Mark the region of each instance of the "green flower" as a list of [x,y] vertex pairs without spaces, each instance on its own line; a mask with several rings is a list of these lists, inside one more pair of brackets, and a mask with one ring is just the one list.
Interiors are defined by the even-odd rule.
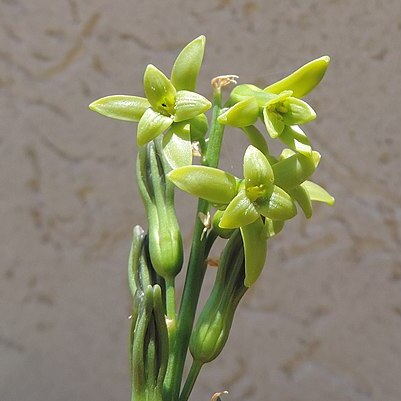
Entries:
[[316,118],[316,114],[312,108],[305,102],[292,96],[293,92],[289,90],[288,91],[284,91],[277,95],[266,103],[263,109],[264,122],[269,135],[273,138],[280,136],[286,126],[300,125],[311,121]]
[[[170,127],[178,123],[187,122],[191,125],[192,120],[201,115],[211,107],[209,100],[197,93],[193,92],[203,57],[205,41],[204,36],[200,36],[185,47],[176,59],[173,67],[171,82],[159,69],[149,64],[144,73],[144,90],[146,98],[134,96],[118,95],[110,96],[99,99],[90,104],[90,109],[106,116],[127,121],[138,122],[137,139],[138,145],[144,145],[159,136]],[[190,144],[189,140],[185,142],[186,151]],[[195,122],[196,127],[199,127],[199,123]]]
[[[273,220],[286,220],[295,216],[296,210],[293,200],[287,192],[275,184],[273,169],[265,155],[251,144],[245,152],[243,170],[245,179],[241,180],[229,173],[216,168],[194,165],[177,168],[167,174],[168,179],[181,189],[191,194],[204,199],[216,205],[225,209],[219,224],[221,228],[231,229],[245,226],[252,223],[261,216]],[[279,180],[285,185],[286,177],[282,176]],[[289,167],[299,168],[297,163],[292,163]]]
[[189,120],[205,112],[211,107],[211,103],[205,98],[197,93],[185,90],[181,90],[177,91],[171,82],[162,72],[152,65],[149,65],[145,71],[144,80],[144,85],[145,93],[150,105],[141,118],[138,125],[137,140],[139,145],[143,145],[152,140],[162,133],[173,124]]
[[218,121],[223,124],[244,128],[254,124],[260,116],[261,117],[271,138],[279,137],[289,148],[306,156],[312,157],[312,149],[308,139],[299,126],[316,118],[316,113],[307,103],[300,99],[316,87],[323,77],[328,67],[331,58],[324,56],[306,64],[293,73],[279,81],[267,87],[263,90],[253,85],[245,84],[236,86],[231,93],[229,103],[231,107],[227,109],[219,116]]
[[275,184],[273,169],[264,154],[250,144],[245,153],[243,171],[244,177],[237,195],[230,202],[224,212],[219,225],[224,229],[242,227],[252,223],[257,220],[260,216],[273,220],[286,220],[295,216],[297,212],[293,201],[289,194]]
[[243,169],[244,179],[240,180],[231,174],[218,169],[202,166],[186,166],[178,168],[168,173],[167,177],[179,188],[191,194],[204,199],[216,205],[224,211],[219,221],[219,226],[224,229],[231,229],[240,228],[245,250],[245,279],[244,284],[248,287],[254,283],[263,268],[267,252],[266,240],[280,231],[282,227],[282,222],[295,216],[297,212],[294,202],[288,193],[275,184],[273,169],[265,155],[251,144],[245,152]]

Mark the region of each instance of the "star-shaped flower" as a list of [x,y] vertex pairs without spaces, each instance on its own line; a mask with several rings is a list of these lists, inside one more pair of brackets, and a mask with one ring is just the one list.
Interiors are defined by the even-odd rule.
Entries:
[[247,84],[238,85],[231,93],[229,103],[231,107],[225,110],[219,117],[218,121],[223,124],[244,128],[253,124],[261,117],[271,138],[279,137],[288,147],[306,156],[312,156],[312,150],[308,138],[299,126],[316,118],[316,113],[307,103],[300,99],[316,87],[323,77],[329,64],[329,57],[324,56],[306,64],[288,76],[262,90],[255,85]]
[[[108,96],[97,100],[90,104],[89,108],[106,116],[128,121],[138,122],[137,141],[139,145],[144,145],[163,133],[172,125],[186,121],[190,122],[194,118],[201,115],[211,107],[210,101],[194,91],[197,77],[203,57],[205,41],[204,36],[200,36],[185,47],[177,58],[172,71],[171,81],[158,69],[152,65],[148,65],[144,74],[144,90],[146,98],[136,96],[118,95]],[[182,123],[177,131],[182,132]]]
[[240,228],[244,243],[245,253],[245,268],[246,272],[245,283],[246,287],[252,285],[260,273],[264,265],[267,249],[266,241],[275,229],[271,226],[276,221],[280,223],[295,216],[297,212],[295,205],[290,195],[276,184],[272,167],[263,153],[253,146],[249,146],[245,152],[243,169],[244,179],[242,180],[225,171],[204,166],[184,166],[171,171],[167,176],[173,183],[181,189],[191,194],[207,200],[224,210],[219,226],[227,229]]
[[266,103],[263,109],[263,116],[267,131],[272,138],[276,138],[280,136],[286,126],[300,125],[311,121],[316,118],[316,114],[312,108],[305,102],[291,95],[294,93],[290,90],[286,90],[277,95]]
[[225,210],[219,225],[223,228],[233,228],[242,227],[252,223],[260,217],[261,215],[272,220],[286,220],[296,216],[296,209],[293,201],[290,196],[281,188],[274,184],[274,174],[271,166],[265,155],[256,148],[251,145],[247,149],[244,156],[243,171],[244,179],[240,185],[238,193],[230,202]]

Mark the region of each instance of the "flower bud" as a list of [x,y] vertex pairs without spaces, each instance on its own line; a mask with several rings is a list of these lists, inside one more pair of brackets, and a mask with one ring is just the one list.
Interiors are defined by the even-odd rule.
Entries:
[[[133,236],[131,248],[129,256],[128,271],[128,281],[130,290],[132,297],[134,297],[138,289],[143,289],[143,283],[140,281],[144,274],[141,270],[145,266],[141,262],[145,237],[145,234],[142,228],[138,225],[133,228]],[[146,285],[150,284],[149,281]]]
[[182,238],[175,213],[174,204],[174,185],[165,178],[169,167],[159,148],[156,151],[154,143],[149,143],[146,147],[140,148],[138,155],[137,168],[137,178],[138,184],[146,209],[149,226],[149,250],[151,263],[158,274],[164,278],[172,278],[176,276],[182,268],[183,256]]
[[141,300],[138,319],[131,331],[131,352],[132,392],[136,400],[161,400],[163,385],[167,367],[168,357],[168,335],[165,320],[160,287],[157,285],[149,285],[144,290]]
[[211,293],[200,315],[191,335],[189,349],[195,361],[203,363],[209,362],[216,358],[222,350],[228,338],[233,319],[234,313],[240,300],[245,293],[247,289],[243,284],[245,275],[244,266],[244,256],[241,238],[238,231],[232,235],[222,254],[216,280]]

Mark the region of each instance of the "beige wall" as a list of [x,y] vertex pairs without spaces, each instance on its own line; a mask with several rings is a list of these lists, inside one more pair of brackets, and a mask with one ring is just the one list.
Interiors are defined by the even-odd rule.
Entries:
[[[129,399],[127,349],[130,303],[126,282],[126,262],[132,226],[145,220],[134,182],[135,127],[130,124],[108,120],[88,111],[87,103],[101,96],[118,93],[141,94],[144,65],[152,62],[168,73],[176,54],[184,44],[201,33],[207,34],[207,53],[200,80],[200,90],[209,96],[209,78],[222,73],[238,73],[241,82],[254,82],[261,85],[271,82],[311,59],[328,53],[333,61],[323,84],[308,99],[320,117],[307,128],[313,143],[324,155],[316,180],[326,186],[338,199],[334,208],[316,206],[314,218],[308,223],[299,215],[271,245],[267,270],[240,307],[233,333],[222,356],[201,374],[193,399],[207,401],[213,392],[228,389],[232,401],[399,401],[401,397],[401,162],[400,104],[401,6],[400,0],[245,1],[124,0],[0,0],[0,247],[0,401],[105,401]],[[225,164],[241,161],[243,139],[235,132],[226,134]],[[181,200],[185,234],[189,235],[193,211],[184,206],[189,198]]]

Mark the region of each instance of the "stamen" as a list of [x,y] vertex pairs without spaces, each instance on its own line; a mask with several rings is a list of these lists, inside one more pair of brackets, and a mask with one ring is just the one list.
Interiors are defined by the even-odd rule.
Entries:
[[219,90],[224,87],[229,85],[230,84],[237,84],[237,79],[240,77],[236,75],[222,75],[220,76],[215,77],[211,80],[211,84],[214,89]]

